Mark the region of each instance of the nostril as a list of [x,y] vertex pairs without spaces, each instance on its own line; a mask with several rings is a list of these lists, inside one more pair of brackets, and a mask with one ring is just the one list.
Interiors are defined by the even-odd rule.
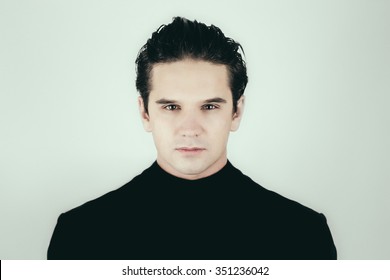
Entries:
[[182,137],[195,137],[195,138],[199,137],[199,134],[197,133],[182,133]]

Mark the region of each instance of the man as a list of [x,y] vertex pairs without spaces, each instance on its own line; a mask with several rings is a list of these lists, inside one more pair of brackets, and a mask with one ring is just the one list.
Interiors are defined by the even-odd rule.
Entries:
[[145,130],[152,133],[157,151],[157,160],[149,168],[122,187],[61,215],[54,231],[48,251],[48,259],[336,259],[336,249],[324,216],[312,210],[262,187],[234,167],[227,159],[227,144],[229,133],[238,129],[244,108],[244,92],[247,82],[246,66],[239,52],[241,46],[233,40],[225,37],[219,28],[177,17],[170,24],[160,27],[141,49],[137,59],[137,88],[140,93],[139,110]]

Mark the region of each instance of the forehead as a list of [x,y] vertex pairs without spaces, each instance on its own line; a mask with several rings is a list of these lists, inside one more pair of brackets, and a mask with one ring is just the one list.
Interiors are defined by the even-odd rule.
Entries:
[[150,98],[182,98],[191,96],[200,98],[221,97],[228,98],[228,95],[231,95],[229,84],[228,71],[226,66],[221,64],[215,64],[201,60],[184,59],[179,61],[166,63],[160,63],[153,66],[151,73],[151,89]]

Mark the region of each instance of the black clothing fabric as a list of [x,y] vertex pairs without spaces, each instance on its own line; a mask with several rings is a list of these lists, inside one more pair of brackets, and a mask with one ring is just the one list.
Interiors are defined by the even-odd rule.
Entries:
[[48,249],[48,259],[169,259],[173,260],[250,259],[337,259],[336,249],[324,215],[316,212],[298,203],[262,187],[243,174],[228,161],[220,171],[208,177],[197,180],[185,180],[166,173],[156,162],[142,173],[122,187],[60,215]]

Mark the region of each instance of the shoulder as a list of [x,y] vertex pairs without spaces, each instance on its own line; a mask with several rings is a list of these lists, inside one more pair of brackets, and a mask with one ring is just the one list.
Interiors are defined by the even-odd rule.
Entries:
[[275,192],[267,189],[255,182],[249,177],[241,173],[242,175],[241,182],[246,187],[244,203],[240,206],[245,208],[254,215],[250,215],[252,220],[261,224],[259,231],[269,233],[269,240],[279,240],[278,243],[285,253],[285,248],[290,248],[294,255],[287,255],[286,258],[317,259],[333,259],[337,258],[337,254],[333,239],[324,214],[318,212],[296,201]]
[[113,190],[74,208],[64,213],[62,213],[59,220],[78,222],[82,222],[87,219],[92,222],[95,218],[99,220],[104,216],[108,216],[117,214],[129,208],[134,207],[141,203],[140,198],[144,196],[140,194],[147,194],[147,186],[150,185],[147,181],[148,168],[141,173],[122,186],[114,190]]
[[248,203],[277,212],[287,212],[291,215],[295,214],[300,215],[317,216],[321,214],[312,209],[292,199],[286,197],[276,192],[271,190],[264,187],[260,184],[256,182],[251,178],[240,171],[240,170],[236,168],[239,179],[237,182],[238,186],[236,187],[240,188],[240,192],[244,196]]
[[103,238],[114,241],[118,234],[114,229],[120,225],[126,229],[127,225],[126,217],[136,216],[140,204],[142,204],[137,194],[142,188],[142,173],[121,187],[63,213],[59,216],[53,233],[50,242],[47,255],[48,259],[80,259],[107,258],[99,254],[105,251],[100,249],[105,245],[102,242]]

